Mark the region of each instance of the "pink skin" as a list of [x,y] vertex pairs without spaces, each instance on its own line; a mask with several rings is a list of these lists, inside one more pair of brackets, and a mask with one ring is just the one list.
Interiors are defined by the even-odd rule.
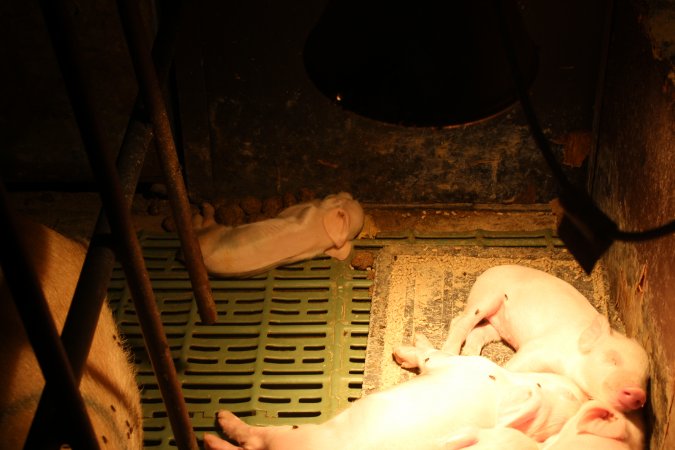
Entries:
[[630,423],[622,413],[605,403],[598,401],[589,401],[583,405],[575,416],[568,421],[558,435],[552,437],[542,446],[543,450],[574,450],[583,449],[606,450],[629,450],[635,448],[631,444],[633,430]]
[[598,313],[582,294],[566,282],[536,269],[511,265],[492,267],[479,276],[470,293],[464,312],[452,321],[450,332],[442,350],[458,355],[463,343],[462,354],[479,354],[486,343],[502,339],[516,349],[516,354],[505,366],[511,370],[561,373],[574,380],[590,397],[603,400],[622,412],[641,408],[645,403],[649,361],[645,350],[635,341],[610,328],[607,319]]
[[519,431],[512,428],[495,428],[481,429],[473,427],[468,428],[458,431],[456,435],[448,439],[442,450],[458,450],[462,449],[479,450],[539,450],[539,446],[536,441]]
[[[421,362],[419,376],[386,390],[362,398],[333,418],[319,425],[254,427],[246,424],[228,411],[218,412],[218,422],[224,433],[240,444],[239,448],[213,435],[204,435],[205,448],[223,450],[245,449],[250,450],[313,450],[352,449],[367,450],[442,449],[454,439],[459,431],[468,427],[483,429],[497,427],[509,427],[527,432],[534,426],[537,432],[548,427],[538,416],[547,397],[537,381],[521,374],[512,373],[481,357],[454,357],[439,351],[422,348],[416,353],[408,348],[395,357],[409,366]],[[413,359],[407,360],[405,354],[415,354]],[[547,411],[546,417],[558,416]]]
[[[527,424],[518,429],[537,442],[542,442],[552,435],[558,433],[567,420],[575,414],[580,407],[588,398],[573,381],[564,376],[552,373],[519,373],[515,375],[525,380],[530,380],[541,388],[542,402],[535,418]],[[428,370],[431,364],[444,364],[447,359],[447,353],[436,350],[427,338],[421,334],[415,334],[415,346],[401,346],[395,349],[394,358],[402,367],[410,369],[417,368],[421,371]],[[443,358],[430,358],[433,354],[446,356]]]
[[364,214],[361,205],[347,193],[342,192],[325,198],[292,206],[284,210],[274,218],[235,227],[226,227],[215,222],[213,206],[207,204],[203,205],[203,215],[196,215],[193,219],[193,223],[208,272],[215,275],[230,276],[247,276],[263,272],[277,266],[312,258],[323,253],[341,260],[346,259],[350,254],[352,247],[351,241],[357,236],[363,226]]

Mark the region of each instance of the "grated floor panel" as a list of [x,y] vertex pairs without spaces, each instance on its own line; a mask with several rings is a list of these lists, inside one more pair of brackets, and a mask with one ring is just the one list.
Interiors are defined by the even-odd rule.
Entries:
[[[213,326],[200,323],[187,272],[183,264],[175,258],[180,244],[175,236],[143,234],[141,240],[146,262],[187,405],[199,438],[206,431],[215,431],[214,416],[218,409],[228,409],[258,425],[305,422],[322,422],[351,401],[360,397],[369,320],[371,283],[366,272],[351,269],[347,263],[328,258],[319,258],[299,264],[283,267],[249,279],[212,279],[211,283],[217,310],[217,322]],[[121,329],[133,351],[142,393],[144,416],[145,448],[173,448],[172,433],[143,342],[140,328],[121,268],[117,268],[113,275],[109,297]]]

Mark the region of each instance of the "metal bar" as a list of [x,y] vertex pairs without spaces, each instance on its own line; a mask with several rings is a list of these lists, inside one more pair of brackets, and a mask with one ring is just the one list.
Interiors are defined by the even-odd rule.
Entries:
[[[80,383],[98,321],[101,309],[107,295],[107,290],[115,260],[115,256],[112,246],[109,226],[104,212],[100,211],[96,224],[95,230],[90,241],[76,290],[61,333],[61,340],[68,355],[76,382]],[[152,137],[150,129],[135,121],[127,128],[128,132],[118,158],[118,171],[128,182],[124,183],[127,205],[130,205],[147,149]],[[29,436],[41,436],[50,426],[59,412],[50,407],[54,402],[54,390],[49,386],[45,386],[31,426]],[[128,141],[140,141],[129,145]],[[143,132],[143,127],[147,132]]]
[[178,159],[174,140],[165,104],[149,51],[150,46],[143,28],[141,16],[137,0],[118,0],[118,6],[129,49],[146,108],[150,114],[154,129],[157,153],[165,179],[174,220],[180,237],[182,251],[184,255],[187,269],[191,279],[195,298],[202,323],[213,324],[216,319],[215,303],[212,294],[200,247],[192,227],[192,215]]
[[182,146],[187,187],[192,199],[201,202],[205,199],[213,198],[215,192],[213,180],[213,164],[211,152],[211,138],[209,104],[204,67],[204,50],[201,43],[201,9],[203,5],[199,2],[191,2],[185,13],[185,20],[180,38],[177,42],[174,67],[177,99],[179,108],[177,116],[180,127],[180,142]]
[[593,197],[595,190],[595,180],[600,149],[600,130],[602,113],[604,101],[606,78],[614,18],[614,0],[605,0],[604,5],[604,19],[602,29],[601,47],[598,68],[598,72],[595,89],[592,126],[592,139],[591,152],[588,158],[588,162],[586,186],[587,192]]
[[27,256],[25,238],[18,233],[19,225],[12,213],[4,186],[0,185],[0,261],[6,282],[10,291],[45,380],[45,386],[50,386],[55,394],[53,406],[59,404],[60,414],[54,427],[61,432],[59,436],[44,436],[50,440],[39,447],[26,446],[26,448],[57,448],[66,443],[77,449],[98,449],[99,445],[74,376],[44,295],[41,289],[38,277]]
[[[110,240],[110,228],[103,210],[99,215],[70,310],[66,319],[61,338],[68,353],[75,376],[79,381],[85,364],[102,305],[107,293],[107,289],[115,261],[115,257]],[[127,126],[122,145],[117,160],[117,168],[127,207],[131,206],[148,148],[153,136],[152,129],[143,121],[142,102],[138,97]],[[153,53],[157,66],[160,83],[166,84],[171,66],[173,51],[180,13],[177,2],[171,1],[171,11],[160,24]]]
[[192,428],[167,340],[165,335],[140,246],[133,225],[130,212],[125,203],[120,183],[112,159],[108,144],[102,137],[101,124],[94,112],[87,81],[81,67],[81,59],[77,52],[71,19],[64,1],[41,0],[40,3],[79,128],[83,143],[100,190],[101,198],[110,226],[116,247],[134,303],[146,346],[167,410],[178,447],[182,449],[197,449],[197,441]]
[[[61,334],[61,340],[68,355],[75,379],[79,385],[91,345],[114,265],[115,257],[110,240],[110,228],[103,209],[99,214],[93,235],[89,244],[81,275]],[[149,145],[152,140],[152,129],[142,120],[142,102],[137,98],[127,126],[123,141],[117,161],[117,167],[127,206],[130,208]],[[180,14],[180,1],[164,1],[168,11],[163,14],[153,48],[153,54],[160,82],[164,85],[167,81],[172,61]],[[32,423],[30,433],[36,433],[48,429],[50,423],[54,422],[53,411],[48,408],[54,402],[52,389],[46,385],[42,395]]]

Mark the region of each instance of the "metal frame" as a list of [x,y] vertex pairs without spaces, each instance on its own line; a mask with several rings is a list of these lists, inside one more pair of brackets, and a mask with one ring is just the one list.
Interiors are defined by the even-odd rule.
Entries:
[[118,6],[139,83],[142,101],[151,118],[151,126],[142,122],[141,100],[137,100],[119,156],[117,170],[112,158],[114,152],[103,138],[101,121],[91,100],[93,89],[84,74],[82,59],[76,42],[72,15],[65,0],[41,0],[40,5],[92,170],[97,181],[105,214],[100,214],[71,307],[60,340],[42,293],[34,270],[27,261],[24,242],[20,238],[15,217],[3,188],[0,197],[2,264],[4,273],[46,381],[45,388],[24,448],[57,448],[66,443],[73,448],[99,448],[78,388],[107,288],[116,254],[121,262],[132,293],[144,339],[179,449],[198,449],[197,443],[161,321],[138,239],[131,220],[130,205],[148,147],[154,135],[158,155],[169,190],[170,198],[201,319],[206,324],[213,323],[216,317],[215,306],[198,243],[191,227],[190,209],[162,94],[161,86],[168,77],[180,15],[180,1],[163,2],[172,13],[160,27],[152,62],[149,43],[142,39],[144,32],[137,2],[132,0],[118,0]]

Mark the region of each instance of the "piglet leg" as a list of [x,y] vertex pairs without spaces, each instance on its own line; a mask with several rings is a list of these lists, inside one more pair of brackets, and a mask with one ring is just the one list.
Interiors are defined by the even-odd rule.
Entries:
[[[251,450],[290,450],[314,448],[316,442],[322,442],[321,431],[317,432],[317,427],[313,425],[291,426],[269,426],[261,427],[248,425],[231,412],[222,409],[217,416],[218,423],[224,433],[230,438],[239,443],[241,447],[229,447],[213,439],[212,440],[222,447],[212,447],[217,450],[232,450],[236,449]],[[318,436],[318,440],[313,440]]]
[[443,351],[454,355],[458,355],[462,346],[470,332],[483,320],[496,314],[503,305],[505,299],[505,295],[501,295],[485,299],[481,299],[473,302],[470,293],[467,306],[461,315],[452,320],[449,334],[447,339],[442,348]]
[[425,335],[417,333],[415,336],[414,346],[401,346],[396,348],[393,353],[394,358],[401,367],[405,369],[422,368],[424,364],[424,360],[432,353],[437,351]]
[[484,323],[479,325],[469,332],[467,336],[461,353],[464,355],[480,355],[483,347],[490,342],[501,341],[500,333],[488,322]]
[[203,440],[204,438],[204,446],[205,450],[243,450],[242,447],[235,446],[220,438],[214,435],[210,434],[205,434]]
[[[217,413],[217,421],[223,432],[229,437],[244,447],[229,447],[225,446],[221,447],[215,447],[215,449],[232,450],[242,448],[248,450],[264,450],[268,447],[265,441],[265,434],[268,428],[262,427],[253,427],[245,423],[230,411],[222,410]],[[276,427],[272,427],[268,429],[271,429]]]
[[197,230],[209,227],[213,225],[217,225],[217,222],[215,220],[215,209],[211,204],[207,203],[203,203],[201,208],[203,213],[199,214],[195,214],[192,219],[193,227]]

